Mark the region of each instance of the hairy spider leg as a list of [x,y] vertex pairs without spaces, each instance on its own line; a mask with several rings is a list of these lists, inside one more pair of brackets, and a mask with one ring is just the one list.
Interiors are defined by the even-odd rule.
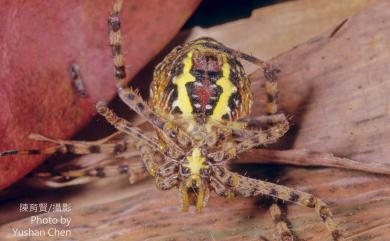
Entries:
[[[70,170],[57,172],[45,173],[37,173],[36,176],[43,177],[63,177],[67,179],[79,177],[100,177],[98,178],[110,177],[127,174],[129,179],[130,184],[133,184],[144,179],[150,175],[155,176],[159,165],[162,163],[162,156],[157,153],[153,151],[151,147],[143,142],[138,142],[135,147],[138,154],[137,154],[141,159],[140,163],[133,162],[129,162],[125,164],[109,165],[102,164],[95,166],[88,166],[75,170]],[[110,162],[115,162],[119,156],[113,156],[114,160]]]
[[146,173],[144,166],[139,166],[128,164],[122,164],[120,165],[108,165],[92,167],[93,168],[89,167],[73,170],[54,172],[38,172],[33,176],[42,177],[62,177],[66,178],[85,177],[97,177],[99,178],[112,177],[120,175],[127,174],[132,181],[131,184],[143,179],[138,179],[137,175]]
[[116,155],[127,151],[135,145],[127,141],[119,140],[111,143],[107,143],[101,142],[109,139],[105,138],[101,140],[88,142],[86,141],[74,141],[56,140],[40,135],[36,134],[32,134],[28,137],[35,140],[49,142],[56,144],[58,145],[42,149],[16,150],[11,150],[0,152],[0,156],[17,155],[32,155],[53,154],[57,153],[68,154],[66,153],[81,155],[97,153],[112,154]]
[[[237,122],[246,122],[246,127],[254,131],[265,126],[268,127],[273,125],[287,122],[286,116],[283,114],[277,114],[278,110],[278,91],[277,74],[281,71],[276,68],[272,68],[270,64],[264,61],[236,50],[236,54],[242,58],[263,68],[264,72],[265,80],[266,104],[266,116],[262,116],[242,119]],[[282,218],[282,212],[280,207],[278,203],[274,203],[270,206],[269,210],[275,226],[275,230],[274,239],[278,241],[292,241],[295,239],[284,218]]]
[[277,241],[294,241],[295,239],[293,234],[289,228],[287,223],[286,222],[286,217],[284,217],[280,206],[278,203],[272,203],[272,204],[269,209],[270,214],[272,219],[275,226],[274,240]]
[[343,241],[344,239],[341,233],[333,219],[333,216],[326,203],[310,194],[296,190],[280,185],[251,178],[245,177],[241,175],[235,174],[229,171],[224,167],[215,168],[215,174],[218,180],[219,180],[229,189],[233,191],[237,194],[244,197],[252,197],[260,195],[264,195],[277,198],[286,201],[292,202],[299,205],[314,208],[316,212],[332,235],[334,241]]
[[[56,153],[84,155],[89,154],[108,154],[115,155],[111,158],[116,158],[116,156],[122,153],[129,152],[135,148],[141,154],[141,158],[144,158],[143,150],[150,147],[141,142],[135,144],[134,142],[130,142],[128,137],[126,140],[116,140],[110,143],[104,143],[121,133],[117,132],[107,137],[96,141],[76,141],[56,140],[37,134],[32,134],[28,137],[35,140],[48,142],[56,144],[58,145],[44,149],[13,150],[2,152],[1,151],[0,156],[23,154],[29,155],[48,154],[52,154]],[[55,178],[62,177],[68,179],[79,177],[109,177],[124,174],[128,174],[130,183],[134,183],[145,178],[145,174],[150,164],[145,169],[144,164],[141,169],[138,166],[130,164],[112,165],[108,165],[92,167],[84,167],[76,170],[45,172],[39,172],[34,174],[36,177]],[[147,160],[145,163],[149,163]]]
[[141,142],[137,144],[137,149],[141,157],[142,162],[143,162],[146,169],[149,174],[150,175],[154,177],[157,175],[158,170],[159,166],[163,163],[163,157],[158,153],[152,149],[149,145],[145,145],[145,144]]
[[174,160],[165,163],[159,166],[155,175],[155,180],[157,188],[161,190],[168,190],[172,188],[177,186],[179,181],[178,176],[176,170],[178,166],[178,162]]
[[263,146],[271,144],[276,142],[280,138],[288,131],[289,127],[288,121],[284,121],[268,128],[263,130],[261,129],[256,130],[256,134],[250,137],[244,139],[243,141],[236,145],[232,145],[224,147],[221,151],[218,151],[208,155],[213,158],[216,162],[227,161],[234,158],[239,154],[246,151],[258,146]]
[[122,118],[117,116],[114,112],[107,107],[104,102],[99,102],[96,106],[97,112],[101,115],[112,125],[118,130],[128,134],[132,136],[132,137],[145,143],[148,145],[155,151],[161,152],[162,151],[159,144],[157,139],[150,137],[149,137],[142,133],[142,132],[139,128],[135,127],[129,122],[126,120]]
[[114,74],[118,90],[118,94],[122,101],[128,105],[133,110],[141,116],[142,116],[155,127],[167,135],[169,140],[175,139],[171,141],[174,145],[178,144],[180,140],[188,146],[193,142],[192,138],[185,132],[181,130],[170,120],[164,118],[151,110],[149,106],[136,91],[131,88],[126,86],[126,72],[124,62],[124,57],[121,49],[122,44],[120,26],[121,24],[119,16],[123,0],[117,0],[114,2],[112,14],[108,17],[109,37],[114,63]]

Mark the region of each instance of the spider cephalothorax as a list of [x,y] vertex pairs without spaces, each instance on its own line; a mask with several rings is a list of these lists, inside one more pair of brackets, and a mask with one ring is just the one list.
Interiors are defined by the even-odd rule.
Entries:
[[202,152],[202,148],[194,148],[189,154],[189,155],[182,158],[179,163],[179,175],[178,177],[180,180],[179,188],[181,196],[182,202],[182,209],[187,210],[190,203],[196,205],[197,210],[201,211],[203,207],[207,204],[210,188],[209,186],[212,169],[212,164],[206,157]]

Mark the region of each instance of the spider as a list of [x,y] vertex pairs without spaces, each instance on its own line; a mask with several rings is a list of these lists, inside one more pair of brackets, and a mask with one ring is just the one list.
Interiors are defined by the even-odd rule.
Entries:
[[[157,138],[146,134],[126,120],[118,116],[101,101],[96,105],[97,111],[120,132],[128,135],[139,142],[134,147],[139,153],[146,171],[155,178],[156,186],[162,190],[177,188],[180,196],[182,211],[188,211],[192,204],[199,213],[206,206],[211,190],[221,197],[230,198],[237,195],[247,197],[263,195],[294,203],[314,209],[330,232],[334,240],[344,240],[332,217],[332,213],[323,201],[308,193],[272,183],[243,176],[228,170],[226,163],[241,153],[256,147],[272,144],[285,135],[289,128],[289,122],[284,114],[278,112],[277,100],[278,94],[276,74],[280,71],[269,63],[237,50],[232,49],[211,38],[203,37],[173,49],[155,69],[150,91],[150,100],[147,104],[137,92],[126,86],[126,73],[122,51],[119,13],[122,5],[122,0],[115,0],[112,13],[108,19],[109,37],[114,63],[114,74],[119,96],[130,108],[152,125],[156,132]],[[116,154],[126,153],[131,146],[127,141],[95,142],[58,141],[35,135],[35,139],[57,143],[58,145],[41,150],[13,150],[0,153],[0,156],[19,154],[49,154],[57,152],[80,154],[99,153]],[[267,115],[255,117],[250,117],[252,99],[249,79],[240,63],[240,59],[255,64],[264,70],[267,101],[266,109]],[[279,233],[279,240],[294,239],[281,217],[280,208],[276,205],[271,205],[271,212]],[[63,173],[64,176],[104,176],[107,169],[97,168],[73,173]],[[130,173],[129,166],[120,166],[114,169],[114,173]]]

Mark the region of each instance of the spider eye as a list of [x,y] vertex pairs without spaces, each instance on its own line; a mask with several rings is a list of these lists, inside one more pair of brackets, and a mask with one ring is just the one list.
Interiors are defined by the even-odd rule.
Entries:
[[183,176],[187,176],[190,175],[190,169],[187,167],[181,166],[181,173]]
[[173,130],[169,133],[169,134],[171,138],[176,138],[177,136],[177,132]]

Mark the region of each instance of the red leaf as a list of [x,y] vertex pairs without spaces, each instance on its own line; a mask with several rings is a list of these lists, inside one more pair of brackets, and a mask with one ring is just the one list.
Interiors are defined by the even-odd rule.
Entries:
[[[29,1],[3,1],[0,5],[0,34],[1,38],[0,53],[0,137],[0,150],[19,148],[43,147],[41,143],[29,140],[27,136],[31,133],[38,133],[57,138],[68,138],[89,121],[95,112],[95,103],[100,99],[109,100],[116,94],[113,76],[113,67],[108,40],[107,19],[112,7],[112,2],[107,0],[87,1],[44,1],[33,0]],[[144,1],[126,0],[121,15],[124,50],[129,78],[133,77],[177,32],[197,6],[200,1],[160,1],[154,0]],[[16,158],[1,158],[0,163],[0,189],[12,184],[39,164],[43,157],[18,157]],[[72,85],[69,69],[71,63],[78,63],[87,91],[87,97],[79,96]]]

